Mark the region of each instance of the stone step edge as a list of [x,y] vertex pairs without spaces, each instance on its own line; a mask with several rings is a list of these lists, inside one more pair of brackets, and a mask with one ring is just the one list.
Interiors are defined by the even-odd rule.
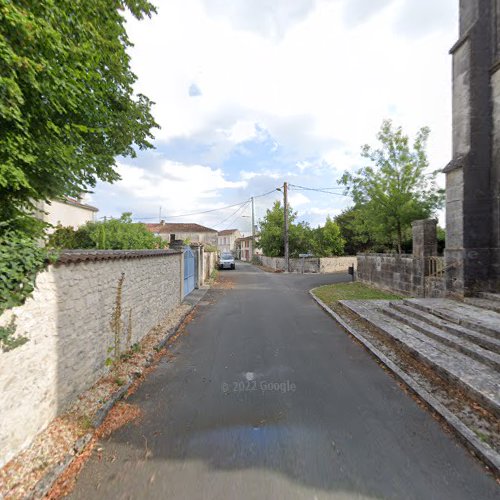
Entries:
[[464,299],[464,303],[470,305],[481,308],[489,310],[495,312],[500,313],[500,302],[486,298],[476,297],[467,297]]
[[371,355],[382,363],[395,377],[406,385],[430,410],[435,411],[448,424],[462,444],[475,456],[488,466],[496,477],[500,479],[500,454],[498,453],[488,445],[480,440],[472,430],[425,389],[380,351],[368,340],[352,326],[346,323],[340,316],[314,295],[314,288],[309,293],[315,302],[353,337],[364,346]]
[[500,332],[494,330],[486,326],[476,323],[475,324],[468,320],[457,317],[452,314],[442,310],[435,309],[430,306],[426,306],[418,302],[415,302],[410,299],[403,299],[404,304],[434,315],[439,318],[444,320],[466,328],[474,328],[481,332],[494,338],[498,339]]
[[[360,313],[349,301],[340,301],[341,305],[357,316],[366,323],[375,328],[382,334],[398,343],[398,345],[416,359],[420,360],[430,368],[450,382],[466,392],[470,397],[485,405],[496,415],[500,415],[500,404],[487,396],[475,387],[456,375],[445,367],[435,361],[402,340],[395,337],[381,326],[364,317]],[[376,319],[384,323],[384,316],[380,312],[367,309],[371,316],[375,315],[380,317]],[[419,338],[421,334],[414,330],[415,333],[414,338]],[[456,352],[453,356],[464,356],[462,353]],[[482,368],[492,370],[487,366],[482,364]],[[366,309],[364,305],[360,304],[360,306]],[[394,324],[393,328],[398,328]],[[432,346],[435,350],[437,348]],[[477,361],[471,360],[477,363]]]
[[400,301],[390,301],[391,307],[401,312],[409,315],[436,328],[444,330],[450,334],[460,338],[463,337],[467,338],[472,342],[482,347],[500,355],[500,341],[490,335],[477,332],[458,324],[447,321],[430,313],[403,303]]
[[480,292],[477,294],[479,298],[482,298],[494,301],[499,303],[500,305],[500,293],[486,292]]
[[425,322],[411,316],[407,316],[390,307],[382,307],[380,311],[394,319],[416,330],[434,340],[450,347],[482,363],[487,365],[496,370],[500,370],[500,356],[466,339],[460,339],[459,337],[441,330],[432,326]]

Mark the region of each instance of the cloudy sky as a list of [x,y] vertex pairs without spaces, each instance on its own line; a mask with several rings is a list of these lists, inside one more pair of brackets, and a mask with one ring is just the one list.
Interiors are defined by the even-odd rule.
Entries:
[[[155,131],[155,151],[141,152],[136,159],[118,159],[121,181],[113,185],[99,184],[89,200],[100,208],[100,216],[114,216],[129,210],[140,220],[156,222],[161,208],[163,219],[174,222],[197,222],[219,229],[234,227],[250,232],[250,206],[234,207],[205,214],[182,217],[177,216],[233,205],[270,191],[287,181],[293,185],[316,188],[334,188],[341,173],[364,165],[359,155],[361,144],[373,143],[383,118],[391,118],[411,135],[426,124],[432,129],[429,151],[432,170],[446,166],[451,156],[451,58],[447,52],[457,38],[459,0],[158,0],[158,14],[150,20],[128,22],[129,33],[136,46],[131,50],[133,71],[138,75],[137,89],[156,102],[153,112],[162,129]],[[293,188],[289,197],[300,218],[314,225],[321,224],[329,213],[332,217],[351,204],[349,198]],[[255,199],[258,219],[281,193],[277,192]]]

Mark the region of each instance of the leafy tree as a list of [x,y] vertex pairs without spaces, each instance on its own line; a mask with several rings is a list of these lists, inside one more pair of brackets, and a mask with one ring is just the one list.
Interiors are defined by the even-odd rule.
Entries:
[[147,249],[163,248],[166,246],[164,241],[149,231],[143,223],[133,223],[131,217],[131,213],[123,213],[120,219],[113,219],[101,222],[90,222],[75,230],[69,227],[60,227],[49,237],[49,245],[62,249],[99,249],[114,250]]
[[[340,234],[340,228],[328,217],[325,226],[312,230],[307,222],[296,223],[297,213],[289,206],[289,251],[290,257],[299,257],[299,254],[310,253],[319,256],[341,255],[343,251],[343,240]],[[271,257],[282,257],[284,253],[284,209],[280,202],[276,201],[271,209],[267,211],[265,217],[260,222],[260,234],[259,245],[265,255]]]
[[313,252],[315,256],[324,257],[342,255],[344,251],[345,240],[341,236],[340,228],[328,215],[324,226],[313,230]]
[[[261,248],[266,256],[273,257],[279,257],[284,255],[284,209],[280,201],[276,201],[273,205],[272,209],[268,209],[264,217],[260,222],[260,229],[259,248]],[[288,219],[290,227],[296,218],[297,214],[292,211],[291,207],[289,207]]]
[[77,195],[96,185],[97,180],[112,182],[120,178],[114,168],[116,155],[135,156],[135,149],[151,148],[151,128],[157,126],[150,112],[152,102],[143,95],[134,96],[133,87],[136,77],[130,70],[130,57],[126,51],[131,44],[125,29],[125,8],[138,20],[155,12],[153,5],[147,0],[0,0],[0,145],[0,222],[6,222],[4,228],[15,227],[32,234],[41,229],[31,215],[38,201],[57,199],[64,195]]
[[345,194],[352,196],[361,217],[369,226],[378,242],[388,239],[395,243],[398,253],[402,253],[403,240],[413,220],[429,218],[443,205],[443,191],[438,189],[435,182],[437,172],[428,173],[428,163],[426,147],[430,131],[426,126],[419,131],[412,145],[408,136],[404,134],[401,127],[394,129],[391,120],[385,120],[377,136],[381,146],[377,149],[365,144],[362,148],[362,156],[374,164],[361,168],[354,174],[346,172],[338,183],[346,185]]
[[375,237],[373,233],[363,217],[362,212],[358,207],[352,207],[345,210],[334,219],[340,230],[340,233],[345,242],[344,251],[345,255],[355,255],[358,253],[365,252],[371,249],[375,246]]
[[[260,222],[260,231],[259,248],[261,248],[266,256],[275,257],[279,257],[284,255],[284,209],[280,201],[276,201],[271,209],[268,209],[265,216]],[[311,230],[306,222],[295,223],[297,218],[297,214],[289,205],[288,210],[289,232],[289,251],[290,257],[298,257],[299,253],[306,253],[312,245],[312,241]]]

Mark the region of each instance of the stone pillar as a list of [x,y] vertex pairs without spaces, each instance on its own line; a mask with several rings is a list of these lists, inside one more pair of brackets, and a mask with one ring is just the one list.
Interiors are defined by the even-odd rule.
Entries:
[[169,249],[176,250],[180,250],[182,251],[186,245],[184,244],[183,240],[172,240],[169,245]]
[[437,221],[433,219],[427,219],[423,220],[419,220],[412,222],[413,242],[413,250],[412,252],[414,257],[422,258],[434,256],[437,256]]
[[[460,39],[451,50],[453,57],[453,159],[444,170],[446,174],[446,285],[448,294],[459,296],[471,295],[478,291],[491,289],[499,281],[498,254],[498,241],[499,219],[495,207],[498,203],[498,169],[500,157],[500,127],[497,133],[498,137],[493,137],[493,115],[494,105],[493,96],[500,93],[500,78],[495,69],[497,38],[497,0],[460,0]],[[496,120],[500,122],[499,112]],[[493,154],[498,148],[499,154]]]

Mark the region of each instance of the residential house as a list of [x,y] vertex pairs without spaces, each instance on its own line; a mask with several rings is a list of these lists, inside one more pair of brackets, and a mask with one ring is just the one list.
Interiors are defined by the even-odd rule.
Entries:
[[146,228],[153,233],[169,243],[175,240],[182,240],[191,243],[204,243],[202,244],[217,246],[217,231],[213,229],[194,223],[166,223],[162,221],[158,224],[146,224]]
[[[252,259],[252,247],[254,247],[253,249],[254,250],[253,255],[262,255],[262,250],[254,245],[253,238],[251,235],[246,237],[242,237],[237,239],[236,244],[236,255],[240,260],[249,262]],[[256,241],[258,236],[256,234]]]
[[236,229],[227,229],[229,230],[218,231],[218,241],[217,245],[219,253],[227,252],[234,253],[236,250],[236,240],[241,237],[241,233]]
[[46,232],[50,233],[54,231],[56,226],[72,227],[76,229],[88,222],[95,221],[98,210],[96,207],[86,204],[83,197],[77,198],[65,197],[59,200],[54,200],[49,203],[42,202],[37,205],[38,213],[39,218],[53,226],[48,228]]

